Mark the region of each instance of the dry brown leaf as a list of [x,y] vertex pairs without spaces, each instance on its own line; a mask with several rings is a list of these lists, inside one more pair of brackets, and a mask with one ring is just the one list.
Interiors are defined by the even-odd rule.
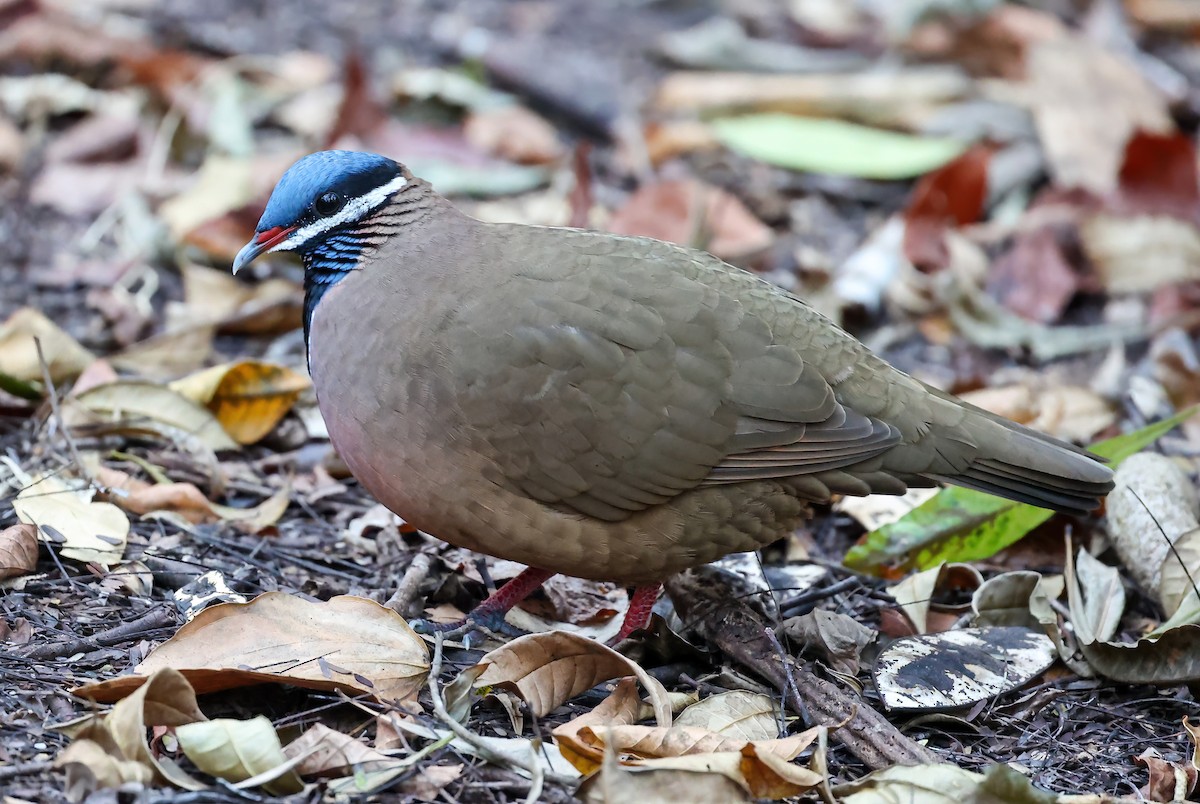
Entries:
[[281,747],[278,736],[269,718],[261,716],[245,720],[222,718],[181,725],[174,730],[181,749],[202,772],[237,784],[253,778],[266,777],[260,786],[274,795],[285,795],[300,792],[304,786],[295,771],[291,769]]
[[299,775],[335,775],[362,770],[371,770],[396,763],[395,759],[365,744],[351,736],[334,730],[320,723],[316,723],[282,749],[288,759],[304,758],[294,768]]
[[748,792],[732,779],[708,769],[642,768],[621,766],[613,751],[607,751],[602,769],[582,782],[575,795],[586,804],[626,804],[633,801],[642,804],[675,804],[685,800],[691,804],[736,804],[753,801]]
[[36,525],[23,523],[11,526],[0,532],[0,579],[31,573],[36,567],[38,551],[37,532]]
[[802,646],[810,655],[816,654],[834,670],[852,676],[857,675],[861,653],[866,646],[877,637],[877,632],[863,625],[848,615],[822,609],[815,609],[802,615],[787,619],[783,624],[783,628],[794,644]]
[[631,676],[619,680],[613,692],[595,708],[554,729],[553,734],[560,751],[567,760],[583,774],[594,772],[599,766],[593,752],[589,751],[584,754],[576,754],[570,747],[579,744],[577,733],[586,726],[597,729],[618,725],[630,725],[652,714],[639,698],[636,679]]
[[231,522],[239,530],[246,533],[257,533],[277,523],[286,510],[290,501],[289,489],[282,489],[258,505],[247,508],[235,508],[210,501],[198,487],[191,483],[182,482],[151,484],[133,478],[126,473],[106,467],[99,467],[96,472],[96,479],[112,489],[111,500],[125,511],[144,516],[152,516],[165,512],[179,515],[185,520],[194,524],[203,524],[221,521]]
[[646,236],[690,246],[701,247],[719,257],[730,260],[742,259],[769,248],[774,238],[773,230],[753,215],[738,198],[725,191],[692,179],[642,185],[613,216],[608,223],[608,230],[618,234]]
[[279,592],[268,592],[245,604],[222,604],[205,609],[135,667],[136,675],[85,685],[74,693],[104,701],[118,700],[143,684],[146,675],[165,667],[177,668],[201,694],[260,683],[284,683],[311,689],[342,689],[371,694],[382,700],[404,700],[415,694],[423,685],[429,668],[428,651],[424,643],[398,614],[368,599],[341,595],[322,603]]
[[482,151],[498,157],[522,164],[547,164],[557,160],[563,155],[563,148],[558,138],[557,130],[542,117],[522,106],[508,105],[475,110],[469,114],[463,125],[464,136],[470,144]]
[[468,668],[464,673],[484,668],[474,686],[497,686],[515,693],[528,703],[533,715],[540,718],[571,698],[607,680],[635,675],[650,696],[657,722],[664,727],[671,723],[671,704],[664,687],[634,662],[602,644],[585,637],[560,631],[553,631],[520,637],[486,654],[474,668]]
[[56,476],[48,475],[36,478],[20,492],[12,506],[21,522],[36,526],[44,539],[54,545],[54,549],[66,557],[107,567],[119,563],[123,555],[129,531],[129,520],[119,508],[108,503],[91,501],[95,492],[81,481],[73,485]]
[[[194,691],[183,675],[166,667],[145,680],[141,687],[116,704],[106,715],[94,715],[75,725],[69,731],[76,740],[95,745],[81,748],[68,761],[86,761],[94,776],[97,770],[103,772],[106,783],[126,775],[140,777],[146,774],[158,782],[169,781],[179,787],[189,790],[201,789],[206,786],[191,777],[168,758],[155,756],[147,741],[148,728],[156,726],[178,727],[207,719],[198,707]],[[76,776],[86,782],[85,768],[77,765],[73,770]],[[100,760],[96,748],[113,758],[108,762]],[[145,771],[136,771],[127,762],[142,766]]]
[[13,313],[0,328],[0,371],[23,381],[42,381],[43,375],[34,338],[39,339],[51,378],[55,383],[77,377],[96,357],[40,312],[30,307],[22,307]]
[[144,786],[152,783],[155,777],[151,768],[139,762],[125,759],[96,740],[81,737],[75,740],[55,758],[54,765],[65,772],[64,791],[70,801],[82,801],[98,790],[117,788],[126,783],[132,783]]
[[280,334],[300,327],[304,291],[298,284],[282,278],[273,278],[254,284],[238,280],[229,272],[184,262],[180,268],[184,283],[184,302],[180,304],[167,304],[166,313],[168,331],[185,330],[199,326],[217,326],[222,333],[256,335]]
[[695,755],[704,755],[726,752],[739,752],[749,745],[753,745],[759,754],[771,754],[787,761],[796,757],[817,739],[818,728],[787,737],[762,740],[747,740],[735,737],[727,737],[701,728],[625,725],[621,726],[585,726],[574,735],[572,749],[578,754],[591,757],[598,762],[605,745],[612,745],[619,754],[629,754],[641,759]]
[[69,426],[110,432],[155,435],[185,444],[193,442],[215,451],[237,449],[239,445],[229,437],[215,417],[205,408],[166,387],[147,382],[125,380],[93,388],[67,401],[63,408],[63,416]]
[[102,581],[102,587],[109,589],[123,589],[131,596],[148,599],[153,589],[153,573],[145,563],[139,560],[133,560],[119,564],[111,568]]
[[1138,129],[1163,133],[1173,128],[1165,97],[1144,78],[1136,66],[1126,58],[1080,38],[1050,40],[1033,44],[1027,55],[1028,88],[1036,126],[1056,185],[1065,189],[1080,188],[1103,194],[1115,190],[1127,140]]
[[255,360],[243,360],[213,367],[171,383],[169,387],[183,396],[207,407],[233,439],[241,444],[251,444],[260,440],[274,429],[311,383],[308,378],[282,366]]
[[825,780],[821,774],[790,762],[819,737],[822,726],[783,739],[755,741],[727,740],[701,729],[692,729],[622,726],[605,730],[584,728],[578,734],[596,762],[606,762],[604,755],[614,753],[624,758],[623,764],[641,768],[719,774],[733,781],[756,798],[782,798],[801,794]]
[[[107,358],[114,367],[139,377],[157,380],[168,380],[194,370],[205,364],[212,353],[216,328],[211,325],[198,325],[172,330],[168,324],[169,330],[137,342]],[[168,322],[170,308],[168,304]]]
[[437,800],[442,790],[456,780],[462,775],[464,767],[461,763],[450,765],[424,765],[413,778],[407,780],[399,786],[398,791],[404,795],[411,796],[420,801],[433,801]]
[[739,690],[735,690],[710,696],[684,710],[675,721],[674,726],[681,728],[699,728],[727,737],[750,741],[775,739],[779,733],[778,705],[770,696]]

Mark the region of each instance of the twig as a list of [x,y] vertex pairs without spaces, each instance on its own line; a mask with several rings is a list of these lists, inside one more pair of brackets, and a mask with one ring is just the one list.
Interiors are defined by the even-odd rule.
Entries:
[[[506,757],[491,749],[482,738],[467,729],[448,714],[440,689],[439,677],[442,663],[444,635],[440,632],[435,632],[435,648],[430,667],[429,684],[431,699],[435,715],[458,737],[472,746],[483,757],[489,761],[502,767],[513,766],[530,774],[531,787],[526,799],[527,804],[536,804],[540,799],[546,775],[536,758],[531,746],[531,759],[526,763],[511,757]],[[568,783],[572,781],[552,774],[550,779],[562,783]]]
[[885,718],[856,695],[802,667],[792,668],[794,684],[788,684],[783,665],[791,663],[791,657],[779,657],[765,634],[766,625],[751,609],[733,595],[723,571],[699,568],[678,575],[668,581],[666,587],[681,616],[738,664],[787,692],[787,704],[798,714],[808,713],[814,723],[830,727],[834,737],[870,768],[876,769],[896,764],[913,765],[939,762],[938,757],[903,734]]
[[391,597],[383,605],[403,616],[407,616],[406,611],[416,596],[420,586],[427,577],[432,566],[432,557],[426,553],[417,553],[413,558]]
[[173,625],[177,619],[173,609],[167,606],[160,606],[135,619],[84,638],[51,644],[39,645],[21,653],[22,657],[34,659],[48,659],[95,649],[116,644],[140,634]]
[[35,761],[0,767],[0,781],[4,781],[26,775],[32,775],[47,772],[53,769],[53,763],[49,761]]
[[73,461],[82,478],[88,482],[89,486],[93,486],[94,482],[90,473],[82,461],[77,447],[69,432],[61,413],[56,389],[52,380],[48,364],[45,358],[40,338],[34,336],[34,341],[43,378],[51,408],[52,414],[70,453]]

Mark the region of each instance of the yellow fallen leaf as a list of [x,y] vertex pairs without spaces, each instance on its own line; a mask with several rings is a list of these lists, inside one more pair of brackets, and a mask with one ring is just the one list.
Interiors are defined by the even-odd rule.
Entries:
[[34,338],[40,340],[51,378],[55,383],[74,378],[96,359],[94,355],[39,311],[29,307],[23,307],[14,312],[0,328],[0,372],[23,381],[42,381],[43,375]]
[[210,368],[171,383],[169,387],[183,396],[207,407],[215,416],[227,433],[240,444],[256,443],[272,430],[311,384],[308,378],[285,367],[254,360],[243,360]]
[[120,562],[124,552],[129,530],[129,520],[119,508],[108,503],[92,501],[94,491],[81,482],[73,485],[56,476],[46,475],[35,479],[22,490],[13,503],[13,508],[21,522],[36,525],[43,538],[53,544],[63,556],[108,567]]

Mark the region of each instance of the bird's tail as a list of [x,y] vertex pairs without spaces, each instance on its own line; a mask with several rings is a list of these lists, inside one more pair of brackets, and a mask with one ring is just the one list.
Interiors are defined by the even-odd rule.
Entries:
[[[1101,499],[1113,488],[1113,474],[1102,458],[1081,448],[955,399],[951,400],[938,392],[939,397],[963,407],[965,415],[958,425],[947,432],[931,433],[940,442],[966,442],[977,445],[977,450],[965,466],[955,466],[951,472],[926,472],[928,478],[997,495],[1016,501],[1069,513],[1085,513],[1098,507]],[[949,449],[948,453],[971,454],[964,451]]]

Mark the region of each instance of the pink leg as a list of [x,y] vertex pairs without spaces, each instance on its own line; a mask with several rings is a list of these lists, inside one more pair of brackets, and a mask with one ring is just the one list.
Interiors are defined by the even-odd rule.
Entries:
[[424,620],[415,621],[412,626],[419,632],[429,633],[433,631],[440,631],[450,634],[463,634],[477,627],[482,627],[494,633],[523,633],[507,625],[504,618],[506,612],[531,594],[556,573],[533,567],[529,567],[517,576],[506,583],[468,613],[465,619],[457,623],[437,624]]
[[611,639],[608,644],[614,645],[629,637],[633,632],[647,626],[655,603],[662,588],[662,583],[636,587],[621,628],[616,636]]

